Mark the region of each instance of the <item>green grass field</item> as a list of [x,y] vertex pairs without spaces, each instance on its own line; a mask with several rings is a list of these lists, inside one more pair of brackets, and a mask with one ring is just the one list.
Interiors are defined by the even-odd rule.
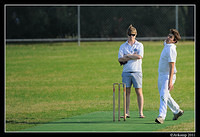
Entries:
[[[86,132],[90,131],[93,132],[144,132],[159,131],[161,129],[166,129],[169,127],[176,125],[181,125],[185,123],[191,122],[193,117],[194,113],[193,111],[185,111],[183,116],[178,119],[180,120],[174,121],[172,120],[172,116],[170,111],[168,114],[165,120],[165,124],[159,125],[161,124],[157,124],[151,119],[155,119],[156,114],[157,116],[157,111],[144,111],[144,112],[147,116],[149,116],[144,119],[140,119],[138,116],[138,112],[134,111],[130,111],[131,117],[132,118],[127,118],[125,122],[124,122],[122,118],[121,121],[117,121],[113,122],[112,119],[112,111],[100,111],[96,112],[85,114],[63,119],[57,121],[53,121],[48,123],[42,123],[37,126],[23,130],[23,132],[32,132],[36,131],[41,132]],[[190,126],[189,130],[187,126],[187,131],[192,131],[191,127]],[[175,129],[175,131],[180,131],[180,127],[179,129]]]
[[[46,123],[89,113],[100,111],[112,111],[112,83],[117,82],[121,82],[121,75],[122,69],[117,60],[119,47],[124,42],[82,42],[80,47],[75,43],[52,43],[30,44],[7,44],[5,48],[6,57],[5,55],[6,67],[5,77],[6,84],[5,88],[6,124],[6,131],[18,131],[33,127],[42,123]],[[177,44],[177,52],[178,54],[176,66],[178,71],[174,90],[171,93],[172,97],[176,100],[183,110],[190,111],[194,111],[195,95],[195,74],[194,70],[195,66],[194,60],[195,52],[194,41],[183,41]],[[158,68],[159,57],[163,48],[163,41],[151,42],[144,41],[142,42],[144,46],[143,71],[143,84],[144,106],[144,111],[158,111],[159,107],[159,93],[157,88]],[[189,128],[184,128],[178,124],[159,130],[172,131],[177,128],[181,131],[194,131],[194,115],[192,120],[180,124],[190,124]],[[135,91],[132,89],[130,111],[138,111]]]

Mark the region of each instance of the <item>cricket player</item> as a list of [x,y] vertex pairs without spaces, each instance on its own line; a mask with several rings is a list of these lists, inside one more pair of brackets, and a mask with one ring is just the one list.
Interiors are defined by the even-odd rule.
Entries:
[[176,66],[175,66],[177,54],[176,50],[176,46],[175,43],[177,43],[181,38],[180,34],[179,33],[176,29],[170,29],[170,32],[167,38],[164,42],[164,47],[160,56],[158,72],[159,72],[158,81],[158,88],[160,95],[160,102],[159,115],[156,119],[155,122],[160,124],[164,123],[165,118],[167,113],[167,106],[170,108],[174,115],[174,116],[173,120],[177,120],[179,117],[183,115],[184,111],[180,109],[179,105],[175,102],[173,98],[171,97],[170,92],[173,89],[176,78],[176,72],[177,74]]
[[131,25],[130,25],[127,30],[128,40],[120,46],[118,56],[118,60],[121,65],[123,65],[122,80],[122,82],[126,84],[126,117],[129,118],[130,118],[129,107],[130,103],[130,99],[131,87],[133,83],[137,96],[137,98],[139,110],[139,116],[140,118],[144,118],[145,117],[143,114],[143,102],[142,83],[142,68],[143,48],[143,44],[139,42],[135,39],[137,35],[137,30]]

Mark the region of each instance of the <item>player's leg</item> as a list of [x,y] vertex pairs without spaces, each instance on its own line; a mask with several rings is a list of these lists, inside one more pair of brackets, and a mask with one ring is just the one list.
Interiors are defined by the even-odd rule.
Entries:
[[168,89],[168,77],[164,75],[165,76],[159,76],[158,82],[158,86],[160,95],[160,101],[159,116],[157,117],[162,117],[163,121],[165,119],[167,112],[167,103],[169,90]]
[[[183,115],[184,111],[180,109],[180,107],[179,106],[171,96],[169,92],[168,99],[167,103],[168,105],[168,106],[171,110],[173,112],[174,116],[173,120],[177,120],[178,118],[179,117]],[[174,84],[176,79],[176,75],[174,75],[173,78],[173,86]]]
[[131,77],[130,73],[123,72],[122,75],[122,82],[126,84],[126,114],[129,119],[130,115],[129,110],[130,102],[130,98],[131,88],[132,82],[131,81]]
[[[160,94],[162,86],[162,78],[160,74],[158,77],[158,86],[159,94]],[[161,117],[159,112],[159,115],[155,120],[156,123],[158,123],[162,124],[164,122],[164,118],[163,120],[162,115]],[[161,97],[160,100],[160,107],[161,107],[161,102],[162,104],[161,99]],[[159,109],[160,109],[160,108],[159,108]]]
[[143,114],[143,104],[144,102],[142,88],[142,73],[138,72],[140,73],[132,73],[132,82],[135,89],[135,93],[136,91],[138,105],[140,118],[144,118],[145,116]]
[[173,113],[173,114],[177,114],[179,111],[179,106],[174,100],[171,96],[172,95],[169,95],[167,103],[169,108],[170,108]]
[[135,88],[135,91],[137,95],[137,99],[139,111],[140,118],[144,118],[143,111],[143,105],[144,101],[143,97],[142,88]]
[[[173,113],[178,113],[179,109],[179,105],[175,102],[173,98],[171,96],[169,91],[168,96],[167,104],[169,108],[170,108]],[[174,84],[176,79],[176,75],[173,75],[173,81],[172,82],[174,86]]]
[[130,117],[129,109],[130,103],[130,98],[131,88],[129,87],[130,88],[126,88],[126,111],[127,117]]

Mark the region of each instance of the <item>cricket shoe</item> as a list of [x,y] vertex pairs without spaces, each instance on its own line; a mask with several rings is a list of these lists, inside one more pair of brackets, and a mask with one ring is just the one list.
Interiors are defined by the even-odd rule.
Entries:
[[160,116],[156,118],[155,121],[155,122],[159,124],[163,124],[164,123],[164,119]]
[[180,109],[178,113],[176,114],[174,114],[173,120],[177,120],[179,117],[183,115],[184,111]]

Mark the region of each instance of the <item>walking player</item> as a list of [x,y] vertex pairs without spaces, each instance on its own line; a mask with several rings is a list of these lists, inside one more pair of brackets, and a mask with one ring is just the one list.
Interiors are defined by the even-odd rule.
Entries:
[[158,83],[158,88],[160,95],[160,102],[159,115],[156,119],[155,122],[160,124],[164,123],[165,118],[167,113],[167,104],[173,113],[174,115],[174,116],[173,120],[177,120],[179,117],[183,115],[184,111],[180,109],[179,105],[175,102],[173,98],[171,97],[170,92],[173,88],[174,82],[175,84],[177,70],[175,64],[177,55],[175,42],[176,44],[181,38],[179,32],[175,29],[170,29],[170,33],[167,38],[164,42],[164,47],[160,57],[158,72],[159,72]]
[[140,118],[144,118],[145,117],[143,114],[143,102],[142,83],[142,67],[143,49],[143,44],[139,42],[135,39],[137,34],[137,30],[131,25],[130,25],[127,31],[128,39],[125,43],[120,46],[118,56],[118,60],[121,65],[123,65],[122,80],[122,82],[126,84],[126,117],[129,118],[130,116],[129,109],[130,101],[130,97],[131,87],[133,83],[137,96],[137,98],[139,110],[139,114]]

